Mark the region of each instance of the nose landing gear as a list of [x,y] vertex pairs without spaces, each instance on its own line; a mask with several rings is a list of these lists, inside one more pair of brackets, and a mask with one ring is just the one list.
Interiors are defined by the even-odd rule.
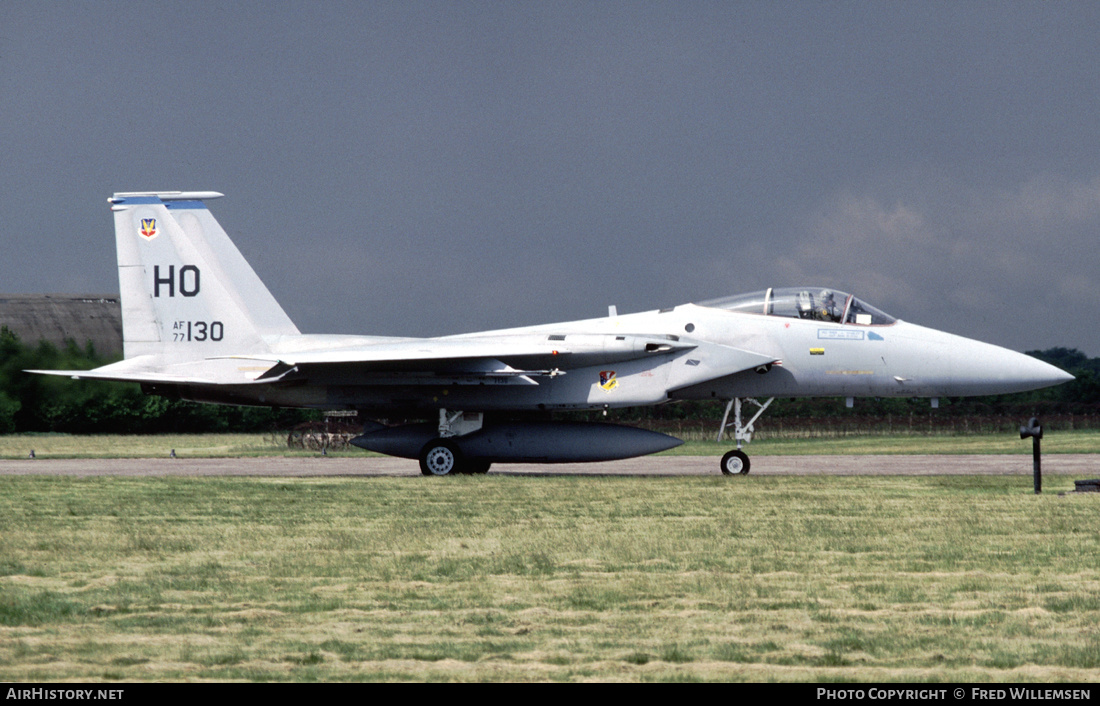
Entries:
[[[726,453],[722,458],[720,467],[723,474],[728,475],[738,474],[743,475],[748,474],[751,466],[749,458],[741,449],[742,444],[751,442],[755,422],[775,399],[773,396],[763,403],[751,398],[744,399],[760,408],[747,423],[742,423],[742,398],[731,399],[727,405],[717,439],[718,443],[722,441],[729,428],[733,427],[733,436],[737,443],[737,448]],[[729,419],[731,408],[734,412],[734,421],[730,424]]]
[[723,457],[721,463],[721,470],[724,475],[748,474],[750,469],[750,461],[746,454],[738,448],[727,452]]

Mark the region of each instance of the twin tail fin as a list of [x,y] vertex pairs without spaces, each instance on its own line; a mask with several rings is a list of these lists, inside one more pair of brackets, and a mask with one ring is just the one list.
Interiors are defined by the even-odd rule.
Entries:
[[264,354],[276,338],[300,333],[207,208],[206,201],[223,196],[216,192],[172,192],[119,192],[109,199],[114,218],[122,311],[125,359],[149,355],[164,363],[183,362],[227,355]]

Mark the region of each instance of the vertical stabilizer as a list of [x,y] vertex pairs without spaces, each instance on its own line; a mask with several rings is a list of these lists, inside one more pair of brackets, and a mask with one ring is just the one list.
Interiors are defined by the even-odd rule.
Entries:
[[222,196],[215,192],[117,192],[110,200],[114,217],[122,310],[125,358],[154,355],[168,363],[226,355],[265,353],[273,337],[300,333],[206,207],[205,200]]

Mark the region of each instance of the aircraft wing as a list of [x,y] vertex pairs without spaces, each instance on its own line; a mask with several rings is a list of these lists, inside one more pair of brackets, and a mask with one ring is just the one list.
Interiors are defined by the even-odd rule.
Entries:
[[674,366],[669,385],[670,390],[775,362],[774,358],[726,346],[663,335],[583,334],[529,334],[509,336],[466,336],[430,339],[400,339],[316,350],[288,351],[256,355],[222,356],[168,365],[157,365],[155,360],[137,358],[91,370],[36,370],[27,372],[90,379],[146,383],[215,385],[223,384],[242,385],[267,384],[316,377],[335,382],[369,384],[480,384],[490,380],[495,384],[538,385],[536,378],[566,375],[570,370],[652,358],[656,364],[669,362],[676,355],[685,361]]
[[438,384],[443,381],[459,384],[476,384],[491,378],[497,384],[538,384],[534,378],[567,375],[571,370],[651,359],[654,366],[669,364],[668,389],[677,389],[778,362],[774,357],[723,345],[662,335],[576,334],[503,337],[493,336],[398,341],[356,349],[315,351],[282,355],[277,358],[256,356],[248,359],[275,363],[255,381],[287,379],[317,375],[341,377],[349,381]]
[[531,334],[514,336],[468,336],[430,339],[406,339],[363,346],[233,357],[237,360],[265,361],[274,364],[257,379],[266,379],[286,375],[291,369],[300,373],[344,370],[366,374],[415,373],[434,375],[458,375],[465,374],[512,377],[533,376],[556,376],[577,368],[672,354],[694,348],[697,344],[662,335],[580,334]]

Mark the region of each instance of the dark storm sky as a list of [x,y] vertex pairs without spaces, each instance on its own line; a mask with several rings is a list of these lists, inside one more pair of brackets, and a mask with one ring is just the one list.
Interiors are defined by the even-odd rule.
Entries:
[[0,211],[3,215],[0,292],[118,292],[108,197],[114,191],[169,189],[222,191],[210,208],[303,332],[433,335],[606,315],[609,303],[625,313],[777,286],[818,284],[852,292],[900,318],[1022,350],[1064,345],[1100,356],[1100,328],[1094,320],[1100,276],[1100,4],[988,2],[233,2],[0,2]]

